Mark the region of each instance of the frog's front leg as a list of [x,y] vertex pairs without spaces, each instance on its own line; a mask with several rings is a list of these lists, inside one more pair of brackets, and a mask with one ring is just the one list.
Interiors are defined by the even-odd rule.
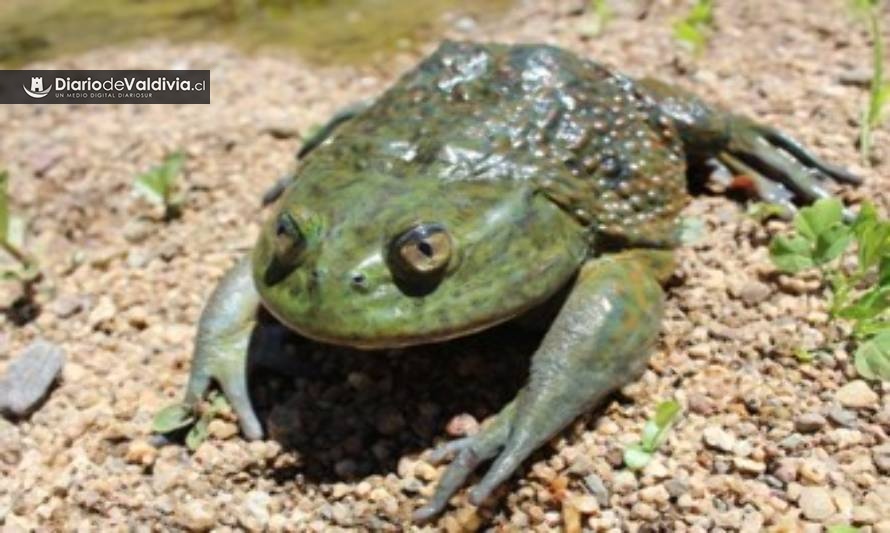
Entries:
[[433,453],[433,461],[454,453],[455,458],[444,474],[430,502],[415,512],[415,520],[426,520],[443,511],[449,499],[481,462],[494,458],[494,462],[484,477],[470,493],[469,500],[477,505],[483,502],[497,486],[507,479],[532,452],[609,393],[634,378],[643,369],[660,328],[664,296],[658,281],[669,276],[673,263],[670,251],[633,250],[592,260],[583,266],[567,299],[533,358],[529,381],[516,398],[474,436],[449,443]]
[[859,177],[839,167],[826,163],[791,137],[771,127],[761,124],[746,117],[726,112],[708,105],[695,96],[675,87],[647,78],[638,82],[657,102],[659,112],[677,128],[687,153],[693,158],[704,159],[714,158],[734,172],[750,179],[750,186],[760,199],[782,205],[789,216],[796,210],[795,201],[808,203],[831,195],[820,183],[829,177],[841,182],[858,184],[862,181]]
[[243,433],[249,439],[260,439],[263,434],[262,427],[251,405],[247,385],[247,362],[249,343],[256,323],[260,300],[253,281],[249,256],[245,257],[226,273],[211,295],[202,313],[199,323],[191,371],[183,404],[187,409],[194,409],[210,385],[211,381],[216,381],[237,415]]

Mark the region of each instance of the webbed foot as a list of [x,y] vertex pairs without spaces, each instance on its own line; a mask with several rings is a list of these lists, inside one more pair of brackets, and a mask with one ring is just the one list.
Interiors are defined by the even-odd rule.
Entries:
[[822,184],[829,178],[842,183],[860,184],[862,179],[844,169],[824,162],[794,139],[771,127],[760,124],[744,117],[729,116],[727,120],[728,126],[728,141],[723,150],[717,154],[717,159],[735,173],[751,180],[745,184],[762,200],[782,206],[787,216],[793,215],[798,204],[807,204],[832,195]]

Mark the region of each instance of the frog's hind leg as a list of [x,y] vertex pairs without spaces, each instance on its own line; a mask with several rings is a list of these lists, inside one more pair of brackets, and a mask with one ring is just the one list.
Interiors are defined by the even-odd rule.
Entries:
[[[301,160],[334,134],[339,127],[365,110],[370,106],[370,101],[359,101],[339,110],[320,128],[306,139],[297,154],[297,160]],[[293,171],[279,178],[273,186],[266,190],[262,197],[262,205],[266,206],[278,199],[295,177]]]
[[242,431],[248,439],[262,438],[263,430],[250,401],[247,384],[247,361],[250,339],[256,323],[260,300],[253,283],[249,257],[245,257],[225,274],[207,302],[200,318],[191,371],[183,404],[188,409],[194,409],[213,381],[217,382],[238,417]]
[[687,153],[691,158],[705,159],[714,158],[737,174],[749,178],[739,181],[761,199],[781,205],[789,216],[796,210],[795,201],[806,204],[831,195],[821,182],[830,178],[838,182],[857,184],[862,181],[859,177],[839,167],[824,162],[794,139],[775,129],[742,116],[728,113],[708,105],[698,98],[682,90],[652,79],[642,79],[639,83],[646,93],[656,100],[660,114],[670,120],[678,130]]
[[425,521],[441,512],[450,498],[482,461],[494,458],[493,465],[468,497],[476,505],[487,499],[493,490],[510,476],[531,453],[609,393],[635,377],[643,368],[659,331],[663,305],[663,293],[658,282],[669,275],[673,264],[670,252],[634,250],[592,260],[583,267],[567,299],[533,358],[529,381],[513,401],[476,435],[447,444],[434,453],[432,459],[439,460],[450,454],[455,455],[429,503],[416,511],[414,520]]

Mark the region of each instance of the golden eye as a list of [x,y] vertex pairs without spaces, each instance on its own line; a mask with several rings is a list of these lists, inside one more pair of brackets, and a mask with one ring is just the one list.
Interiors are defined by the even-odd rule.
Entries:
[[438,283],[450,262],[453,254],[453,243],[449,233],[442,225],[426,223],[418,225],[402,233],[391,242],[387,255],[389,266],[395,278],[410,284],[421,284],[426,285]]
[[271,221],[271,226],[268,231],[266,240],[270,245],[271,256],[263,277],[265,283],[270,286],[278,283],[284,279],[297,268],[303,259],[304,252],[306,248],[306,239],[295,218],[287,211],[281,213]]
[[448,264],[451,254],[451,239],[445,231],[437,231],[424,236],[419,236],[416,240],[412,239],[400,246],[399,252],[406,265],[419,273],[430,273],[438,271]]
[[275,242],[275,258],[283,265],[290,265],[295,263],[304,247],[305,243],[305,237],[294,219],[289,213],[285,212],[278,217],[276,222],[274,244]]

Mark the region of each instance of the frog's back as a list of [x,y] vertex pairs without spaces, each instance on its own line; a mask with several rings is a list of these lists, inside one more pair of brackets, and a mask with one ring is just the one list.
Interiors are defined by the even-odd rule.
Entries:
[[502,45],[446,42],[378,99],[373,106],[345,127],[335,142],[327,144],[320,159],[390,175],[395,180],[440,180],[448,183],[470,181],[499,188],[527,186],[541,192],[595,233],[620,237],[632,243],[661,243],[672,239],[677,214],[686,202],[683,150],[670,122],[660,117],[655,102],[640,91],[630,79],[615,74],[601,66],[554,47],[539,45]]

